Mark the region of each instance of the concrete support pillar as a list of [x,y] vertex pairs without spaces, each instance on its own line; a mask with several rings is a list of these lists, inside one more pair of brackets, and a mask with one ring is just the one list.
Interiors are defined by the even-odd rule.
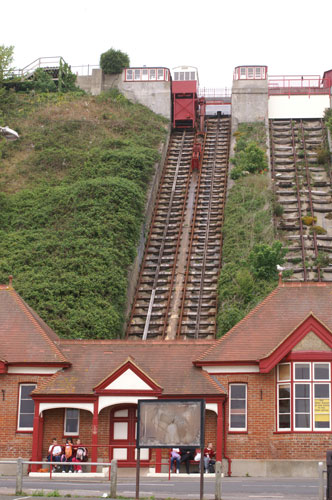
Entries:
[[155,471],[156,473],[160,473],[161,472],[161,468],[162,450],[160,448],[156,448],[155,457],[156,463],[155,467]]
[[[98,441],[98,401],[97,399],[94,403],[94,410],[92,424],[92,445],[91,461],[93,462],[97,462],[98,452],[98,447],[97,449]],[[97,466],[91,466],[91,470],[92,472],[96,472],[97,468]]]
[[223,441],[223,404],[222,402],[218,402],[218,406],[217,427],[217,431],[216,452],[216,460],[218,461],[222,461]]
[[[38,458],[40,454],[39,450],[40,442],[39,444],[40,436],[40,428],[39,407],[39,402],[35,402],[34,414],[33,425],[32,446],[32,461],[38,461]],[[38,467],[37,465],[32,465],[31,470],[32,472],[36,472]]]

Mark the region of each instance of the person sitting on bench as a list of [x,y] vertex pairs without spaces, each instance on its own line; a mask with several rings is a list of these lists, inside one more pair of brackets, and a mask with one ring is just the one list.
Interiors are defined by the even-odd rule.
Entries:
[[181,455],[180,463],[185,463],[186,469],[187,474],[189,474],[189,462],[194,459],[195,450],[192,448],[182,448],[180,449]]
[[179,448],[173,448],[171,452],[170,470],[172,471],[173,464],[177,463],[176,464],[176,473],[179,474],[180,460],[181,457]]

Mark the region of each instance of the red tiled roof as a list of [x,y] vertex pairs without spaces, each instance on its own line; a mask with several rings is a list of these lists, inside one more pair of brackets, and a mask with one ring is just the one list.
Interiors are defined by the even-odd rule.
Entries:
[[131,356],[136,366],[162,388],[162,394],[170,396],[203,395],[223,394],[223,389],[208,376],[204,376],[201,369],[194,366],[193,362],[201,352],[207,349],[214,341],[198,341],[194,343],[183,341],[154,341],[148,342],[138,341],[106,340],[102,341],[98,340],[60,340],[61,351],[71,360],[72,366],[64,371],[58,372],[56,376],[51,379],[47,385],[36,390],[35,394],[79,394],[93,394],[93,388],[116,370]]
[[273,352],[304,319],[311,313],[332,332],[332,284],[327,282],[321,283],[307,282],[309,283],[282,283],[273,291],[255,308],[226,334],[197,359],[198,364],[237,362],[242,363],[259,361]]
[[30,308],[11,286],[1,285],[0,290],[0,355],[1,359],[8,363],[32,363],[36,364],[65,363],[69,362],[54,342],[60,341],[58,337],[52,329],[46,325],[42,319]]

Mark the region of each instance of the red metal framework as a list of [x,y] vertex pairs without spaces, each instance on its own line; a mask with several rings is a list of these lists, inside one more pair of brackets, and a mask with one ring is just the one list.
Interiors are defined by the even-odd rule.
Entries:
[[172,84],[173,116],[173,128],[195,128],[198,104],[197,92],[198,88],[197,81],[173,81]]
[[309,95],[331,95],[331,82],[330,78],[322,78],[317,75],[296,75],[290,76],[286,75],[282,76],[269,76],[268,83],[268,95]]

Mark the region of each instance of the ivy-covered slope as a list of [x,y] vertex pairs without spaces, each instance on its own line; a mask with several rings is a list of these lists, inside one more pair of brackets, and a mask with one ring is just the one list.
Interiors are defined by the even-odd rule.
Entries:
[[121,336],[127,287],[127,270],[135,257],[147,188],[155,163],[159,156],[158,149],[166,133],[166,121],[142,106],[131,103],[115,92],[96,97],[77,94],[57,94],[33,95],[2,92],[0,96],[0,124],[9,126],[19,132],[21,139],[13,143],[0,142],[0,283],[6,283],[10,274],[14,276],[14,287],[27,302],[61,337],[84,338],[109,338]]

